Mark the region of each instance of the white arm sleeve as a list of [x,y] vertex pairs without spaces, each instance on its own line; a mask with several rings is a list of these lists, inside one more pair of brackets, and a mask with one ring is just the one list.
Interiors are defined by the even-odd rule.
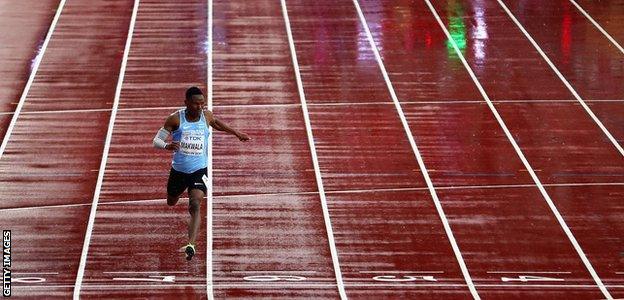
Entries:
[[158,131],[156,135],[153,140],[153,144],[155,148],[164,149],[168,145],[165,141],[171,133],[165,129],[161,127]]

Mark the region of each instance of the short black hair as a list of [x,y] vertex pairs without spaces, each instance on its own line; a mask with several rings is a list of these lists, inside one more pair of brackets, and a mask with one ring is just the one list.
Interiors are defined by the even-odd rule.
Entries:
[[203,95],[203,92],[197,87],[194,86],[189,88],[186,91],[186,100],[191,100],[194,95]]

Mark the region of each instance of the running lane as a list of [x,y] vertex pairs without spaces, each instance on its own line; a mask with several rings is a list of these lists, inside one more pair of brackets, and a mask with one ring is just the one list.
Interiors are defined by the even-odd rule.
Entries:
[[[619,50],[568,0],[546,2],[538,1],[527,1],[522,5],[517,1],[505,1],[508,7],[581,97],[589,102],[588,105],[606,127],[618,141],[621,146],[624,142],[624,118],[620,117],[624,114],[624,84],[624,54]],[[610,25],[607,29],[620,44],[624,43],[624,5],[611,2],[610,12],[606,19],[613,19],[612,22],[601,22]],[[596,1],[590,8],[608,4]],[[618,102],[606,101],[591,101],[594,100],[618,100]]]
[[579,5],[618,43],[622,46],[624,45],[624,3],[617,1],[603,1],[581,0],[574,0]]
[[[205,217],[197,241],[197,257],[188,263],[179,248],[187,242],[188,202],[185,198],[173,207],[168,207],[165,200],[167,179],[170,167],[171,153],[153,148],[152,139],[168,115],[184,104],[184,93],[187,87],[195,85],[205,89],[206,75],[206,61],[205,45],[207,37],[207,5],[205,0],[188,1],[183,4],[174,1],[156,0],[140,1],[115,123],[86,265],[80,298],[97,299],[105,295],[116,298],[206,298],[206,250]],[[205,216],[205,204],[201,212]]]
[[50,0],[42,1],[36,0],[20,1],[2,0],[0,4],[0,45],[4,45],[0,49],[0,73],[4,77],[0,84],[0,142],[2,140],[31,72],[33,63],[45,38],[59,3],[59,0]]
[[360,23],[352,1],[299,1],[288,1],[290,18],[306,97],[309,104],[310,116],[331,218],[335,234],[338,257],[345,282],[347,296],[352,299],[406,298],[433,299],[467,299],[470,295],[418,165],[378,67],[363,28]]
[[[453,5],[436,0],[436,8],[447,24],[454,22],[453,16],[463,16],[467,21],[458,21],[465,27],[465,33],[457,35],[457,40],[465,39],[465,56],[488,94],[493,101],[501,101],[495,105],[539,178],[546,185],[558,184],[563,186],[546,188],[556,206],[600,277],[607,284],[617,282],[616,272],[620,272],[622,267],[618,260],[622,245],[619,235],[624,229],[620,223],[612,221],[622,216],[622,207],[615,199],[621,194],[624,177],[624,160],[598,127],[576,101],[555,101],[555,99],[573,99],[557,76],[546,65],[541,69],[524,67],[543,64],[542,58],[496,2],[492,1],[479,3],[457,2]],[[581,279],[586,273],[569,266],[558,264],[551,267],[559,272],[571,272]],[[524,101],[504,102],[515,98],[526,89],[532,91]],[[522,82],[540,81],[540,85],[536,87],[525,87]],[[622,290],[614,288],[609,289],[614,297],[622,296]],[[500,74],[513,73],[516,80],[507,80]],[[546,236],[542,231],[534,231],[541,236]],[[592,199],[590,204],[580,199]],[[563,276],[566,281],[559,284],[571,283]],[[518,19],[528,18],[522,15]]]
[[214,293],[216,299],[338,299],[338,293],[313,165],[295,79],[280,1],[219,0],[214,2],[214,111],[216,116],[237,129],[249,134],[252,140],[244,144],[235,137],[217,131],[214,136],[214,274]]
[[[421,146],[424,161],[429,167],[433,182],[438,188],[438,193],[478,291],[484,299],[566,299],[572,295],[579,297],[600,297],[601,295],[564,234],[490,110],[483,100],[451,45],[447,41],[437,38],[427,43],[427,32],[443,33],[425,3],[406,1],[394,6],[387,2],[362,1],[362,6],[392,82],[400,99],[416,140]],[[477,48],[488,58],[496,48],[489,45],[465,43],[468,36],[486,35],[487,32],[468,31],[465,18],[467,8],[460,1],[441,5],[440,14],[449,19],[452,34],[465,52]],[[572,272],[559,274],[569,283],[591,285],[588,289],[570,291],[561,286],[538,287],[536,282],[521,283],[518,276],[538,275],[559,271]],[[444,98],[428,98],[418,92],[429,88],[429,84],[419,79],[421,73],[440,77],[453,76],[457,81],[436,87],[446,94]],[[520,76],[516,70],[511,70],[507,73],[512,81]],[[454,85],[469,85],[469,87],[453,93]],[[514,93],[513,97],[526,97],[531,91]],[[510,63],[502,55],[494,59],[503,64]],[[430,63],[422,57],[433,57],[442,62]],[[410,39],[416,40],[411,45],[404,42]],[[562,98],[553,91],[549,96]],[[518,79],[517,85],[528,84]],[[470,21],[476,25],[483,20]],[[535,77],[536,82],[541,82],[541,77]],[[487,25],[499,28],[497,24]]]
[[[32,85],[0,161],[0,208],[79,204],[85,206],[14,211],[0,211],[1,219],[14,226],[13,237],[13,271],[17,273],[38,273],[31,276],[45,278],[46,282],[14,284],[14,295],[40,297],[54,295],[70,297],[78,266],[88,217],[103,149],[110,112],[87,113],[79,112],[35,114],[36,111],[98,108],[111,109],[132,7],[132,1],[105,1],[97,2],[74,0],[66,3]],[[67,285],[63,288],[55,288],[54,285]]]

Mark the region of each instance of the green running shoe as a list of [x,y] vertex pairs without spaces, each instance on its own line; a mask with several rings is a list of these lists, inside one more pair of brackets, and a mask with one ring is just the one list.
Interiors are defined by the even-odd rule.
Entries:
[[189,243],[185,247],[186,260],[188,260],[190,261],[195,254],[195,249],[194,245]]

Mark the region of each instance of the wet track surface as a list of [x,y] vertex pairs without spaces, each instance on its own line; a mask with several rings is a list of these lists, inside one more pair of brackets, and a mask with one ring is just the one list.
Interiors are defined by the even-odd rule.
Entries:
[[[360,1],[362,20],[353,1],[210,1],[113,0],[89,1],[3,3],[0,24],[21,29],[5,32],[0,39],[6,45],[0,53],[4,81],[0,89],[0,137],[7,133],[0,158],[0,228],[13,230],[14,297],[70,298],[79,283],[81,298],[285,299],[473,299],[613,299],[624,297],[624,263],[621,258],[624,211],[624,158],[618,147],[624,137],[623,100],[624,54],[569,1],[449,0],[419,1]],[[178,248],[186,243],[187,199],[169,208],[164,199],[171,154],[151,147],[152,137],[168,115],[183,106],[184,89],[194,85],[210,91],[215,116],[253,138],[247,144],[223,132],[212,133],[212,205],[202,204],[202,222],[195,259],[188,263]],[[624,6],[614,1],[582,1],[576,1],[621,45],[624,41]],[[21,107],[16,108],[58,5],[65,3]],[[550,65],[525,35],[523,28],[542,50]],[[454,40],[448,41],[434,14]],[[127,52],[123,49],[128,38],[133,39]],[[518,19],[520,28],[503,8]],[[131,23],[134,3],[137,20]]]

